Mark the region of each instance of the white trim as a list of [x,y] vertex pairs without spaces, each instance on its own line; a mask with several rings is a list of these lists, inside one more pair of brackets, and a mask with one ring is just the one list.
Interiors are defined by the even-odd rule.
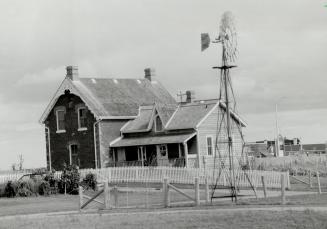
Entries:
[[[101,123],[101,119],[97,120],[96,123],[95,121],[93,125],[94,139],[94,144],[95,160],[95,166],[96,170],[98,168],[97,163],[97,150],[96,137],[96,133],[95,129],[96,131],[96,126],[100,121]],[[100,138],[99,140],[99,145],[100,143]]]
[[[234,112],[235,111],[230,110],[231,115],[235,117],[233,118],[237,120],[245,127],[247,126],[247,123],[243,120],[241,119],[239,115]],[[226,110],[226,105],[224,103],[220,102],[220,106],[221,104]]]
[[210,111],[200,120],[196,126],[196,129],[209,117],[218,106],[220,102],[218,101]]
[[[164,130],[164,126],[160,116],[158,112],[156,112],[158,113],[154,115],[154,121],[153,119],[154,125],[154,131],[157,132],[163,132]],[[157,120],[158,116],[161,123],[161,130],[157,130]]]
[[193,133],[193,134],[183,141],[183,143],[187,143],[187,141],[188,141],[196,135],[198,133]]
[[81,127],[83,128],[78,128],[78,131],[86,131],[87,129],[87,127]]
[[130,120],[126,122],[120,129],[120,133],[121,135],[124,129],[125,127],[126,129],[126,126],[132,121]]
[[180,107],[180,104],[179,104],[176,109],[173,113],[172,115],[167,122],[165,126],[165,128],[166,130],[168,126],[175,115]]
[[[90,95],[83,95],[78,88],[70,79],[66,77],[62,82],[56,92],[47,106],[40,119],[39,118],[39,123],[44,123],[49,114],[55,105],[58,99],[61,95],[64,95],[65,90],[68,90],[73,94],[80,97],[81,99],[95,117],[95,118],[99,118],[95,111],[92,110],[93,106],[89,106],[92,104],[90,103],[96,103],[96,101],[92,101],[92,97],[90,101]],[[75,81],[75,83],[80,83],[80,85],[86,87],[79,81]],[[94,97],[93,100],[95,100]]]
[[119,137],[110,142],[109,145],[110,147],[117,142],[122,139],[122,136]]
[[50,139],[50,128],[46,126],[45,125],[45,129],[47,129],[48,133],[47,132],[48,136],[47,135],[48,139],[47,138],[48,142],[48,146],[49,160],[49,170],[52,171],[51,158],[51,154]]
[[103,120],[106,119],[114,119],[112,120],[119,119],[134,119],[138,116],[99,116],[99,119]]
[[[211,135],[206,135],[205,140],[206,138],[206,156],[212,157],[214,152],[213,149],[213,136]],[[209,149],[208,144],[208,138],[211,138],[211,155],[208,154],[208,147]]]
[[[66,110],[64,108],[58,107],[59,108],[55,110],[56,124],[56,133],[64,133],[67,131],[64,129],[59,129],[59,117],[58,113],[60,112],[63,112],[65,117]],[[65,123],[65,118],[64,121]]]

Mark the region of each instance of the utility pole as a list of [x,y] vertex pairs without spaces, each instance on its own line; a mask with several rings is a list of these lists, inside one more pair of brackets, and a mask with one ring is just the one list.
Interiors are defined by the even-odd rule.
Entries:
[[276,134],[275,149],[275,156],[278,157],[280,156],[280,152],[279,137],[278,121],[278,106],[276,102],[275,107],[275,111],[276,127]]

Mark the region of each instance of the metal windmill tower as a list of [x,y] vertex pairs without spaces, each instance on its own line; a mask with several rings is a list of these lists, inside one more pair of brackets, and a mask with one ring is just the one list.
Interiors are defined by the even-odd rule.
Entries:
[[[212,198],[214,198],[214,193],[217,187],[218,182],[223,173],[227,178],[232,201],[237,201],[237,197],[239,176],[237,171],[243,168],[244,164],[244,154],[243,156],[244,148],[244,140],[240,125],[232,121],[231,117],[232,112],[236,111],[236,102],[230,75],[230,70],[235,67],[234,63],[237,56],[237,48],[236,31],[232,14],[229,12],[225,12],[222,17],[219,28],[219,36],[211,43],[221,44],[222,48],[222,53],[221,66],[213,67],[214,69],[218,69],[220,74],[219,77],[220,86],[219,93],[219,99],[224,107],[224,112],[218,112],[215,146],[214,163],[214,174],[215,182],[212,191]],[[202,47],[202,51],[209,47],[210,39],[208,34],[201,34]],[[235,130],[240,137],[239,142],[236,142],[233,137]],[[241,147],[241,155],[236,155],[235,146]]]

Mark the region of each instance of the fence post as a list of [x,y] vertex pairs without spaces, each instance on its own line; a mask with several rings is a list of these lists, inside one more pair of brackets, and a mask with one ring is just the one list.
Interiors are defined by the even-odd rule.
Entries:
[[170,203],[169,192],[169,188],[168,184],[169,184],[168,178],[164,178],[163,187],[164,203],[164,207],[169,207]]
[[311,171],[312,170],[309,170],[308,178],[309,180],[309,187],[312,188],[312,183],[311,176],[312,178]]
[[267,190],[265,182],[265,177],[263,176],[261,176],[262,185],[264,194],[264,198],[267,198]]
[[284,205],[286,201],[285,200],[285,176],[282,172],[281,177],[281,197],[282,205]]
[[105,183],[104,181],[104,199],[105,209],[109,209],[110,207],[110,191],[107,180]]
[[195,177],[195,205],[198,206],[200,205],[200,200],[199,185],[199,178],[197,177]]
[[207,206],[209,203],[209,184],[208,179],[209,178],[205,177],[205,199]]
[[117,185],[115,185],[113,189],[114,195],[114,203],[116,209],[118,206],[118,192]]
[[81,186],[79,186],[79,211],[81,211],[81,208],[83,204],[83,187]]
[[321,188],[320,181],[319,172],[317,169],[316,175],[317,175],[318,189],[318,193],[321,194]]

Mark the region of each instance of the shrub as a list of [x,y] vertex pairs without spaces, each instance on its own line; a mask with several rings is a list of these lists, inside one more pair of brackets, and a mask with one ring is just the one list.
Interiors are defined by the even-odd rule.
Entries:
[[49,195],[51,194],[51,190],[49,182],[45,180],[43,180],[38,187],[38,193],[41,195]]
[[65,191],[69,194],[78,194],[79,181],[80,177],[77,166],[73,165],[70,166],[66,167],[65,167],[61,175],[61,178],[58,184],[59,192],[61,193],[65,193]]
[[57,194],[59,191],[58,186],[59,180],[54,178],[54,176],[55,170],[50,171],[52,172],[48,172],[44,178],[44,181],[47,181],[49,183],[50,193],[51,194]]
[[82,182],[82,185],[87,189],[93,189],[95,192],[97,188],[97,182],[95,174],[91,173],[88,173],[85,177]]
[[5,190],[4,192],[6,197],[11,198],[11,197],[15,197],[17,192],[17,188],[16,183],[15,185],[12,181],[8,181],[6,185]]
[[16,194],[22,197],[27,197],[32,195],[32,191],[31,182],[25,181],[20,181],[22,182],[18,182],[17,190]]

